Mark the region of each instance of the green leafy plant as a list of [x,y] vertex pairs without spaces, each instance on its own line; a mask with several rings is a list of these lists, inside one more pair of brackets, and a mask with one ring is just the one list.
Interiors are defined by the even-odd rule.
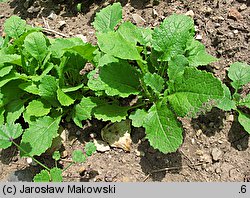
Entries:
[[[194,23],[192,19],[186,16],[174,14],[165,19],[161,25],[153,30],[146,28],[137,27],[130,22],[122,22],[122,8],[120,3],[115,3],[97,12],[93,25],[96,30],[98,48],[95,53],[94,64],[96,68],[88,74],[88,87],[93,91],[92,95],[85,95],[79,104],[74,107],[74,121],[80,125],[81,121],[93,117],[105,121],[118,122],[129,117],[132,121],[132,125],[136,127],[144,127],[146,132],[146,137],[153,147],[165,153],[175,151],[182,143],[182,128],[180,123],[177,118],[187,116],[194,116],[203,111],[209,109],[217,103],[224,95],[221,82],[210,73],[196,69],[197,67],[209,64],[217,59],[206,53],[204,45],[194,39]],[[138,100],[132,105],[125,105],[121,102],[134,97]]]
[[237,112],[238,114],[238,120],[245,130],[250,134],[250,95],[249,93],[245,95],[240,95],[241,90],[243,86],[250,82],[250,66],[246,63],[236,62],[232,64],[231,64],[229,69],[228,72],[228,76],[231,80],[231,85],[233,89],[232,94],[231,93],[228,87],[224,84],[223,83],[223,87],[225,94],[225,95],[221,102],[218,104],[218,108],[219,108],[226,111],[230,111],[232,110]]

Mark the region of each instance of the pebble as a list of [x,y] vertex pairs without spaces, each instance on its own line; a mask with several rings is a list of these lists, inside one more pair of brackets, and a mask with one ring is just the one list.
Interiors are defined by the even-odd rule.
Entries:
[[213,148],[211,152],[212,159],[215,161],[220,161],[218,160],[222,159],[223,151],[221,151],[221,150],[217,148]]
[[66,26],[66,22],[64,21],[59,21],[59,29],[61,29],[65,27]]
[[38,164],[34,161],[33,160],[33,159],[29,157],[26,159],[26,161],[29,165],[36,166]]
[[217,28],[221,26],[220,23],[216,23],[214,24],[215,28]]
[[242,4],[239,8],[239,11],[243,11],[247,9],[247,5],[246,4]]
[[96,150],[100,152],[105,152],[110,150],[110,146],[105,142],[101,140],[96,140],[95,138],[94,141],[93,141],[96,147]]
[[65,149],[62,153],[61,151],[61,158],[63,159],[67,157],[68,157],[68,153]]
[[235,34],[238,34],[240,32],[237,30],[233,30],[234,35]]
[[28,11],[26,12],[30,13],[34,13],[39,12],[41,8],[40,7],[36,7],[32,6],[26,10]]
[[154,9],[152,9],[152,17],[155,18],[159,15],[158,14],[156,10]]
[[198,40],[202,40],[202,35],[198,34],[198,36],[197,34],[195,38]]
[[136,24],[138,25],[142,25],[146,22],[145,19],[143,19],[140,15],[136,14],[132,14],[132,17]]
[[194,146],[195,142],[195,139],[193,138],[192,137],[191,142]]
[[205,155],[201,156],[201,160],[207,163],[211,163],[212,161],[211,156],[207,154],[203,154]]
[[203,156],[203,151],[201,150],[196,150],[195,154],[196,152],[196,154],[201,156],[202,154]]
[[52,10],[48,17],[47,18],[51,20],[57,19],[56,18],[57,16],[53,10]]
[[198,131],[197,129],[196,136],[198,137],[202,134],[202,130],[200,128]]
[[190,17],[194,18],[194,14],[193,10],[190,10],[185,13],[186,16],[190,16]]
[[234,115],[229,115],[227,120],[231,122],[235,121],[234,120]]
[[239,13],[237,9],[233,8],[230,8],[229,11],[228,15],[229,17],[234,19],[235,20],[242,20],[243,18],[243,16]]
[[242,151],[243,149],[241,145],[239,144],[236,146],[239,151]]
[[140,157],[144,157],[145,155],[146,154],[142,151],[135,150],[137,151],[135,151],[136,155],[136,156]]

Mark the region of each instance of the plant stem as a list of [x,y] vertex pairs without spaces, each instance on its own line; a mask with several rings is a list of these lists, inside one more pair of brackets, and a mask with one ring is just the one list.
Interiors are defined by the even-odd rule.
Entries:
[[47,170],[50,171],[50,169],[46,166],[37,160],[32,156],[29,155],[23,148],[13,141],[12,142],[17,148],[18,146],[18,149],[26,154],[28,154],[28,157],[32,158],[32,160],[33,160],[38,164]]
[[73,162],[71,162],[64,170],[63,168],[63,173],[65,171],[75,163]]

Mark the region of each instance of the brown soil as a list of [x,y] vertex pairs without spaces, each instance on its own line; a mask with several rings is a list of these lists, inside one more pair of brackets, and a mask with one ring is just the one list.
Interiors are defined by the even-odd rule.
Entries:
[[[234,112],[223,112],[214,108],[211,112],[193,119],[182,119],[184,130],[184,143],[177,152],[169,154],[163,154],[149,146],[149,142],[143,139],[145,135],[143,129],[132,129],[132,147],[130,153],[114,148],[104,153],[96,153],[83,164],[74,165],[64,172],[64,181],[121,181],[125,182],[154,181],[245,181],[250,180],[250,145],[249,136],[237,122]],[[202,36],[201,42],[205,44],[208,52],[221,60],[206,68],[224,81],[228,81],[225,77],[228,65],[236,61],[240,61],[250,63],[250,48],[249,44],[250,34],[250,0],[213,0],[208,1],[202,0],[192,1],[172,0],[160,1],[159,5],[153,5],[153,1],[122,0],[124,19],[134,21],[132,15],[136,13],[144,18],[146,22],[137,25],[155,27],[166,17],[173,13],[185,13],[191,9],[194,13],[194,18],[197,29],[197,34]],[[3,22],[13,14],[19,15],[30,24],[43,26],[69,36],[84,35],[88,41],[95,43],[94,29],[90,26],[95,13],[112,1],[84,1],[83,13],[77,13],[74,9],[74,5],[65,4],[65,1],[33,0],[28,4],[21,1],[12,0],[6,3],[0,3],[0,33],[2,34]],[[25,172],[29,178],[37,171],[37,167],[28,165],[25,159],[20,159],[17,151],[14,147],[0,152],[0,181],[13,181],[13,171]],[[94,121],[85,129],[79,129],[69,123],[66,127],[69,131],[69,140],[65,146],[67,153],[65,158],[61,161],[61,165],[65,167],[69,164],[71,153],[73,149],[81,147],[90,133],[99,134],[104,124]],[[49,157],[44,156],[41,160],[46,163],[50,162]],[[52,20],[47,18],[53,10],[55,14]],[[64,28],[59,26],[60,21],[66,21]],[[18,180],[30,180],[22,178],[18,176]],[[60,37],[59,34],[49,36]],[[249,86],[244,89],[249,92]],[[76,136],[76,141],[71,140]]]

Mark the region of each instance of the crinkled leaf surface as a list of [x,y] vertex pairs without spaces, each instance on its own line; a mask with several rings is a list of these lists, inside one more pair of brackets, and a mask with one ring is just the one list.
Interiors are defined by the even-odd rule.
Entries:
[[[169,94],[167,98],[169,102],[175,111],[179,116],[184,116],[188,114],[192,116],[196,115],[197,112],[206,110],[207,108],[211,108],[213,104],[217,99],[221,99],[224,95],[223,89],[220,81],[211,74],[205,71],[200,71],[193,67],[189,68],[185,68],[183,75],[179,77],[173,82],[169,82]],[[204,106],[205,102],[208,106]]]
[[18,85],[19,88],[27,92],[35,95],[39,95],[39,93],[40,93],[38,88],[37,85],[30,81],[29,82],[25,82]]
[[75,46],[68,49],[66,50],[70,51],[75,52],[82,56],[85,59],[89,61],[90,61],[94,58],[94,54],[93,54],[96,49],[97,48],[88,43],[85,43],[87,44]]
[[146,85],[152,88],[153,90],[154,91],[158,93],[159,93],[163,90],[164,86],[164,79],[159,75],[155,73],[154,74],[148,73],[146,73],[143,78],[144,81]]
[[20,60],[21,60],[21,56],[16,54],[7,54],[2,51],[0,51],[0,58],[1,56],[0,61],[0,65],[4,63],[15,63]]
[[40,100],[34,100],[30,102],[26,108],[26,113],[30,116],[40,117],[43,116],[47,115],[50,111],[51,107]]
[[183,54],[186,47],[186,44],[189,39],[193,37],[194,33],[194,24],[193,20],[189,17],[184,15],[179,15],[175,14],[166,18],[160,26],[159,28],[155,28],[154,32],[152,36],[152,43],[153,47],[155,50],[164,52],[165,56],[164,59],[166,60],[170,60],[170,58],[177,55],[178,54]]
[[222,84],[222,85],[224,92],[224,96],[217,105],[217,107],[225,111],[229,111],[233,109],[235,110],[236,109],[236,105],[235,101],[232,100],[232,98],[229,88],[224,84]]
[[58,118],[54,119],[48,116],[43,117],[39,118],[35,121],[30,123],[30,127],[25,131],[22,137],[21,146],[23,150],[27,152],[27,154],[25,153],[20,153],[25,156],[27,155],[32,156],[36,155],[38,156],[45,152],[47,149],[51,147],[53,139],[58,136],[58,130],[61,117],[56,117]]
[[172,58],[171,59],[168,63],[168,76],[170,81],[174,81],[178,76],[183,75],[185,68],[189,66],[189,64],[187,58],[183,55],[178,55]]
[[12,145],[11,139],[13,140],[21,136],[23,132],[22,128],[20,124],[8,123],[4,124],[6,125],[0,125],[0,148],[6,149]]
[[107,33],[101,33],[97,34],[98,44],[99,47],[103,52],[118,58],[132,60],[142,60],[142,58],[137,50],[135,43],[131,42],[130,42],[122,37],[119,33],[115,32],[109,32]]
[[126,62],[125,61],[121,61],[117,63],[112,63],[104,66],[99,69],[98,70],[98,75],[94,74],[94,72],[93,72],[89,75],[89,79],[88,84],[89,88],[95,91],[102,90],[104,90],[107,95],[112,96],[119,95],[117,96],[123,97],[127,97],[132,94],[139,94],[140,90],[139,88],[140,84],[139,77],[139,73],[136,69]]
[[145,119],[147,115],[147,112],[143,109],[137,109],[136,111],[131,113],[129,117],[129,119],[133,120],[132,121],[132,125],[135,127],[142,127]]
[[231,64],[229,68],[228,73],[229,78],[233,81],[231,84],[235,89],[237,89],[241,88],[241,86],[250,82],[250,65],[246,64],[247,63],[236,62],[232,64]]
[[53,159],[57,161],[59,160],[61,156],[59,151],[55,151],[52,156]]
[[40,173],[35,175],[33,179],[34,181],[35,182],[50,182],[50,175],[48,171],[46,170],[42,170]]
[[34,32],[30,34],[25,38],[24,43],[23,45],[25,50],[32,56],[37,60],[41,63],[47,54],[48,52],[47,44],[46,46],[46,40],[43,34],[44,33],[38,32]]
[[42,78],[41,83],[39,86],[39,95],[46,100],[51,104],[55,106],[59,105],[58,104],[57,96],[58,84],[58,83],[55,77],[46,75]]
[[186,55],[189,62],[189,65],[195,67],[203,65],[207,65],[218,60],[214,57],[209,54],[205,51],[205,46],[201,43],[198,41],[194,39],[192,39],[188,42],[186,50],[187,51],[187,55]]
[[145,127],[146,137],[149,141],[152,146],[160,151],[164,153],[175,152],[179,147],[182,143],[182,130],[181,126],[176,117],[166,104],[161,103],[163,102],[159,102],[155,104],[150,108],[146,117],[144,120],[143,125]]
[[97,13],[93,23],[94,28],[98,31],[101,32],[106,32],[113,31],[115,26],[121,21],[122,17],[122,7],[120,3],[115,3],[112,5],[110,5],[105,8],[104,8],[98,13]]
[[24,19],[23,21],[20,17],[14,15],[12,16],[8,19],[7,18],[4,24],[4,32],[9,36],[16,39],[25,32],[26,27],[26,23]]
[[250,134],[250,115],[244,113],[240,111],[237,112],[239,113],[238,120],[239,122],[248,133]]
[[93,111],[96,118],[104,121],[119,122],[124,119],[126,119],[128,109],[130,108],[126,107],[122,107],[118,105],[114,104],[104,104],[104,105],[96,107]]

